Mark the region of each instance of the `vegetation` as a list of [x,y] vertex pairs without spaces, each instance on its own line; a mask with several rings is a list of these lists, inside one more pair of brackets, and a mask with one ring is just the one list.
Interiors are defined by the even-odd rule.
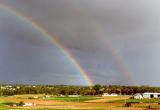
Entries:
[[58,95],[62,94],[63,95],[91,95],[101,95],[103,93],[115,93],[124,95],[132,95],[136,93],[153,92],[160,92],[160,87],[156,87],[142,86],[120,86],[112,85],[106,86],[98,85],[98,84],[92,87],[82,86],[71,86],[57,85],[59,86],[51,85],[1,85],[0,91],[0,95],[3,96],[7,96],[19,94],[43,94]]
[[[160,109],[160,104],[156,103],[133,103],[136,101],[132,101],[135,99],[129,99],[129,97],[123,96],[109,97],[111,96],[106,97],[88,96],[80,96],[78,101],[77,97],[60,97],[58,96],[50,97],[48,101],[48,99],[29,99],[25,96],[27,95],[15,95],[17,96],[12,96],[0,98],[1,101],[0,110],[124,110],[143,110]],[[34,103],[35,105],[29,107],[23,106],[19,106],[27,103]],[[125,102],[125,100],[121,100],[121,103],[120,101],[119,103],[120,99],[125,99],[123,98],[127,98]],[[113,102],[107,102],[107,100],[111,100]],[[90,100],[90,98],[93,99],[95,100]],[[26,98],[21,98],[24,96]],[[145,101],[143,100],[138,100],[141,101]],[[13,104],[15,105],[17,106],[13,106]],[[37,96],[36,94],[35,96]],[[40,96],[39,94],[38,96]],[[156,100],[155,98],[154,100]],[[116,99],[118,100],[115,100]]]
[[126,102],[125,105],[125,107],[131,107],[131,102]]
[[156,99],[131,99],[123,100],[125,99],[121,100],[122,99],[118,100],[109,101],[110,103],[117,102],[122,102],[135,103],[159,103],[160,101],[160,99],[158,98]]
[[75,102],[78,101],[76,102],[81,102],[90,100],[99,99],[96,97],[86,96],[72,97],[64,96],[66,97],[53,97],[48,100],[53,100],[64,101]]
[[[112,85],[106,86],[97,84],[91,87],[85,86],[76,86],[54,85],[1,85],[0,88],[0,110],[12,110],[10,109],[17,110],[29,110],[68,110],[72,109],[91,110],[107,110],[105,109],[114,110],[118,110],[123,108],[127,110],[127,109],[132,110],[145,110],[156,109],[160,109],[160,99],[137,99],[131,98],[132,95],[136,93],[151,92],[160,92],[160,87],[138,86],[120,86]],[[100,97],[104,93],[114,93],[121,94],[118,96]],[[32,103],[31,107],[26,108],[24,107],[28,104],[26,103]]]

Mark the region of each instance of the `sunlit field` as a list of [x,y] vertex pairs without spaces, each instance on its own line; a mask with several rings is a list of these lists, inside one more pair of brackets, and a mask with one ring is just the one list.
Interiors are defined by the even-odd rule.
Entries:
[[[48,98],[43,99],[43,98],[32,99],[31,97],[39,97],[43,95],[14,95],[16,96],[0,97],[0,110],[77,110],[75,109],[84,110],[149,110],[154,108],[155,109],[160,109],[160,105],[158,105],[158,102],[160,102],[160,99],[130,99],[129,100],[130,96],[118,96],[114,97],[110,96],[105,97],[97,96],[81,96],[77,97],[61,96],[52,96]],[[31,103],[35,104],[31,106],[18,106],[19,102],[20,104],[21,102],[26,103]],[[127,107],[125,107],[125,103],[127,102],[131,102],[131,106]],[[17,104],[17,106],[12,106],[15,104]]]

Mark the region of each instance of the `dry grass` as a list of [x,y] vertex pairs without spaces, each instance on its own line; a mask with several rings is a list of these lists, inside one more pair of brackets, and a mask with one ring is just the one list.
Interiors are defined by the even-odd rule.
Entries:
[[100,102],[100,103],[112,101],[117,100],[122,100],[127,99],[131,96],[108,96],[104,97],[99,97],[99,99],[86,101],[87,102]]
[[[33,109],[40,108],[45,108],[62,109],[69,109],[76,110],[74,109],[89,110],[154,110],[152,109],[147,109],[147,107],[151,104],[147,103],[138,103],[132,104],[132,107],[124,107],[124,103],[121,102],[109,103],[109,101],[121,99],[125,99],[130,97],[129,96],[125,96],[111,97],[99,97],[99,99],[86,101],[84,102],[71,102],[59,101],[51,100],[35,99],[31,99],[25,98],[29,95],[24,95],[25,99],[24,97],[23,99],[23,95],[18,95],[18,96],[2,98],[7,102],[15,102],[19,103],[21,101],[28,102],[36,104],[36,106],[29,107],[25,107],[25,108],[29,108]],[[24,107],[17,107],[20,109]]]

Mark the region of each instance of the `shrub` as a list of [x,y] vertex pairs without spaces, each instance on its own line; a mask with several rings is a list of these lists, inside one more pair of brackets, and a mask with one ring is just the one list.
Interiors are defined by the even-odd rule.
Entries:
[[132,97],[128,98],[130,99],[134,99],[133,95]]
[[21,106],[23,106],[25,103],[22,101],[20,101],[18,105]]
[[28,99],[34,99],[34,97],[28,97]]
[[131,107],[131,102],[126,102],[125,105],[125,107]]

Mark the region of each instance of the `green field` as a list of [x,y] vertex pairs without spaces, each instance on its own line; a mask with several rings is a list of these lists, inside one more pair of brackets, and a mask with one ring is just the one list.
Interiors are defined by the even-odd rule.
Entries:
[[50,100],[54,100],[61,101],[74,102],[81,102],[91,100],[98,99],[98,97],[88,96],[84,96],[74,97],[70,97],[66,96],[64,97],[52,97],[48,99]]
[[1,96],[0,101],[0,110],[2,110],[6,109],[5,103],[6,103]]
[[[10,106],[12,102],[13,103],[17,103],[15,102],[9,101],[5,101],[5,99],[18,99],[23,100],[22,96],[23,98],[23,94],[21,97],[14,96],[10,97],[0,97],[0,110],[65,110],[63,109],[68,110],[72,110],[74,109],[67,108],[63,108],[63,104],[51,105],[54,106],[60,106],[62,107],[57,109],[55,108],[47,108],[49,107],[45,108],[47,107],[41,108],[32,108],[14,107]],[[62,97],[58,97],[58,96],[56,97],[50,97],[52,98],[45,100],[47,99],[40,99],[40,101],[46,101],[46,103],[49,101],[62,101],[67,102],[71,102],[75,103],[73,102],[79,102],[77,101],[81,102],[89,100],[98,99],[97,97],[86,96],[74,97],[66,97],[68,96]],[[81,108],[81,110],[105,110],[100,108],[90,109],[85,109]],[[31,103],[32,101],[32,99],[30,99],[26,98],[26,95],[24,95],[25,99],[24,97],[24,100],[30,100]],[[37,101],[39,100],[37,99],[36,99]],[[50,105],[51,104],[47,105],[50,106]]]
[[[144,110],[159,109],[160,107],[160,105],[158,104],[160,101],[160,99],[130,99],[129,100],[130,96],[126,97],[127,96],[108,97],[104,97],[88,96],[71,97],[67,96],[62,97],[58,96],[52,96],[49,98],[45,99],[39,98],[41,99],[30,99],[25,95],[19,95],[17,96],[12,96],[4,97],[0,97],[0,110],[124,110]],[[36,104],[34,106],[28,107],[18,105],[14,107],[13,108],[12,103],[14,103],[18,104],[22,101],[26,103],[28,102]],[[131,102],[131,106],[129,107],[127,107],[125,106],[125,102]],[[124,99],[125,97],[126,99],[126,100]],[[34,96],[33,94],[32,96]],[[24,96],[24,98],[22,97]]]

